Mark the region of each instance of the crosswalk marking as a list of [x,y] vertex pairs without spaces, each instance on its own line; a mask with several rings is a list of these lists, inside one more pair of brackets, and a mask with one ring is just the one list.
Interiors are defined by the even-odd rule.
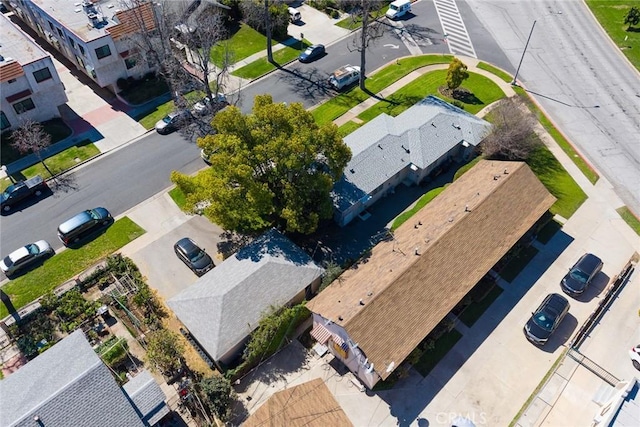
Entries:
[[476,53],[456,4],[456,0],[433,0],[439,19],[441,23],[447,44],[448,44],[450,53],[457,54],[477,58]]

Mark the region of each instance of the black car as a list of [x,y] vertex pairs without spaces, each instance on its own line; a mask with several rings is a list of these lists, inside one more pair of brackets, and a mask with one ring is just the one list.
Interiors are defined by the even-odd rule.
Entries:
[[601,270],[603,266],[601,259],[594,255],[589,253],[582,256],[569,271],[564,277],[561,282],[561,287],[564,292],[571,296],[577,296],[583,293],[593,279]]
[[325,49],[324,45],[320,44],[316,44],[308,47],[305,51],[300,54],[298,58],[300,62],[310,62],[320,57],[325,54]]
[[47,184],[40,175],[39,175],[23,181],[19,181],[6,188],[0,195],[0,208],[5,212],[9,211],[20,202],[29,197],[35,196],[38,197],[47,189]]
[[554,293],[548,295],[532,315],[524,327],[524,332],[528,340],[537,345],[543,346],[548,340],[551,335],[557,328],[569,311],[570,305],[567,299],[559,294]]
[[174,245],[174,249],[177,255],[196,275],[201,276],[210,270],[215,267],[211,257],[192,240],[186,237],[181,239]]

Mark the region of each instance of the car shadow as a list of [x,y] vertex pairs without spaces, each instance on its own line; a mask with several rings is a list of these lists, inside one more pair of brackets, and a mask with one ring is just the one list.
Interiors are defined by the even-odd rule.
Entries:
[[[546,344],[538,348],[543,351],[549,353],[553,353],[561,346],[565,345],[570,339],[577,328],[578,324],[578,320],[569,312],[558,327],[550,337]],[[522,337],[526,340],[526,337]],[[531,345],[535,347],[532,343]]]
[[55,254],[50,254],[52,255],[45,256],[39,259],[33,263],[26,267],[22,268],[9,276],[3,275],[4,276],[11,280],[14,280],[19,277],[23,276],[40,267]]
[[114,222],[112,218],[109,223],[103,226],[98,230],[91,232],[91,234],[81,237],[79,241],[70,243],[65,246],[69,249],[78,250],[86,244],[94,240],[105,233]]
[[42,200],[48,197],[53,195],[52,189],[48,187],[42,189],[42,192],[40,196],[33,196],[26,199],[11,207],[10,211],[5,211],[4,209],[0,210],[1,216],[8,216],[13,214],[17,212],[20,212],[38,203]]
[[601,294],[609,283],[610,279],[608,275],[601,271],[592,281],[582,294],[574,298],[577,301],[583,303],[588,303]]

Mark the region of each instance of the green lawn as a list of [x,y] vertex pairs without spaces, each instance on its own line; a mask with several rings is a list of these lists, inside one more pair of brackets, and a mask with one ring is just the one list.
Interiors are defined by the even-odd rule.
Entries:
[[169,101],[165,103],[158,106],[154,109],[145,113],[135,118],[145,129],[149,130],[154,128],[156,122],[164,117],[175,109],[174,101]]
[[499,272],[500,277],[501,277],[508,282],[511,283],[526,266],[535,256],[538,252],[538,250],[532,246],[528,246],[523,248],[522,248],[518,255],[511,259],[507,265]]
[[513,81],[513,77],[509,74],[504,71],[489,64],[483,62],[479,62],[477,66],[478,68],[489,72],[495,75],[503,80],[508,83],[510,83]]
[[467,326],[470,327],[475,323],[504,290],[500,286],[494,285],[487,295],[479,301],[475,301],[465,308],[463,312],[458,316],[459,320]]
[[[247,79],[255,79],[271,71],[276,69],[276,66],[268,62],[267,58],[265,57],[257,60],[231,73],[233,75]],[[284,65],[294,60],[311,44],[305,40],[302,45],[299,42],[291,46],[287,46],[273,53],[274,60],[277,64]]]
[[[233,34],[231,38],[225,42],[228,49],[232,54],[232,58],[231,62],[235,63],[244,59],[256,53],[266,50],[267,45],[265,36],[245,24],[241,24],[239,30]],[[223,63],[224,45],[218,43],[211,51],[210,58],[213,63],[220,67]],[[272,46],[280,42],[272,38]]]
[[[77,164],[89,159],[101,153],[96,146],[88,139],[55,155],[50,157],[45,160],[46,165],[51,172],[55,175],[65,171]],[[27,178],[39,175],[46,179],[52,177],[40,162],[34,165],[22,171],[22,175]]]
[[[362,20],[361,16],[350,15],[350,16],[337,22],[336,26],[350,30],[354,30],[360,28],[362,25]],[[370,13],[369,15],[372,19],[383,18],[388,10],[388,2],[383,2],[381,8]]]
[[[57,287],[66,281],[93,265],[101,259],[112,253],[146,232],[126,216],[110,226],[105,233],[78,249],[67,249],[49,259],[42,265],[11,281],[2,287],[2,291],[9,296],[14,307],[17,310]],[[6,305],[0,304],[0,319],[9,314]]]
[[412,208],[402,213],[397,217],[395,219],[390,230],[394,231],[401,225],[413,216],[416,212],[420,211],[423,207],[431,201],[445,189],[445,187],[439,187],[429,191],[422,196],[421,197]]
[[636,233],[636,234],[640,235],[640,220],[636,217],[633,214],[626,206],[617,209],[618,213],[622,218]]
[[454,181],[458,179],[465,173],[483,159],[483,157],[481,156],[477,156],[472,160],[468,163],[460,167],[455,173],[453,179]]
[[170,197],[171,197],[175,204],[182,210],[184,210],[184,206],[186,203],[186,198],[183,192],[177,187],[174,188],[168,192]]
[[640,25],[631,28],[631,31],[627,31],[628,26],[624,23],[624,17],[628,11],[633,6],[640,7],[640,5],[637,0],[586,0],[586,2],[596,18],[612,40],[629,60],[636,69],[640,69]]
[[425,378],[437,364],[457,342],[462,336],[457,330],[453,329],[443,335],[436,341],[434,350],[426,351],[417,363],[413,367]]
[[545,186],[557,199],[550,209],[551,214],[557,214],[566,219],[569,219],[587,198],[587,196],[560,163],[547,148],[547,147],[541,144],[526,161],[538,178]]
[[[371,120],[383,112],[395,117],[429,95],[434,95],[449,102],[454,101],[439,93],[438,88],[445,85],[447,70],[435,70],[425,74],[401,88],[392,94],[384,101],[380,101],[370,108],[361,113],[358,118],[366,122]],[[466,112],[475,114],[491,103],[505,97],[504,93],[495,83],[485,76],[470,72],[462,87],[467,89],[473,94],[472,98],[462,103]]]
[[351,133],[363,125],[363,123],[357,123],[353,121],[349,121],[338,128],[338,131],[341,136],[344,137]]
[[[51,137],[51,144],[54,144],[68,137],[72,134],[72,130],[66,125],[62,119],[56,118],[40,123],[44,129]],[[23,157],[28,154],[22,154],[16,150],[11,145],[12,141],[11,137],[12,131],[3,132],[0,142],[0,163],[3,165],[7,165]]]
[[[439,64],[448,64],[453,57],[449,55],[424,55],[401,59],[390,65],[380,70],[373,75],[368,77],[366,81],[366,86],[369,91],[376,93],[387,87],[413,71],[419,68],[430,65]],[[369,95],[356,87],[331,99],[313,110],[312,113],[317,123],[322,124],[333,121],[355,106],[369,98]]]

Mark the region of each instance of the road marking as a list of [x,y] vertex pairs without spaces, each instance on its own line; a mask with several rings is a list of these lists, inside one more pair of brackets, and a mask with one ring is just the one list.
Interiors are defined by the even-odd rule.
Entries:
[[399,45],[391,44],[386,44],[382,46],[385,47],[389,47],[393,49],[399,49]]
[[413,38],[409,31],[406,31],[402,22],[396,22],[392,20],[387,18],[388,21],[393,28],[396,33],[412,55],[422,55],[423,53],[418,44]]
[[456,4],[456,0],[434,0],[434,4],[445,35],[445,40],[448,45],[451,54],[457,54],[477,58],[474,48]]

